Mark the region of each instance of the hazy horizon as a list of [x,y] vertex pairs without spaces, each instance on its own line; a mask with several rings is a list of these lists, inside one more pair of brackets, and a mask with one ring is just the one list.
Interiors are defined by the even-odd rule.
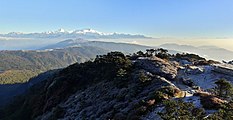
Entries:
[[[158,38],[154,38],[146,39],[148,38],[124,39],[89,39],[87,40],[98,41],[115,42],[119,42],[136,44],[150,46],[158,46],[164,44],[173,44],[173,43],[181,45],[191,45],[196,47],[203,46],[214,46],[222,48],[233,51],[233,47],[232,49],[233,43],[233,38],[221,37],[223,38],[201,37],[156,37]],[[27,44],[30,45],[30,41],[33,42],[37,43],[35,39],[30,38],[26,38],[8,37],[0,37],[0,41],[5,41],[10,42],[11,40],[14,44],[16,40],[19,43],[23,41],[23,44]],[[42,40],[44,39],[36,40],[39,42],[44,41],[40,44],[46,43],[48,44],[55,43],[56,43],[60,41],[63,41],[70,38],[58,38],[60,39]],[[46,30],[45,30],[41,32],[22,32],[23,34],[36,33],[42,33],[55,31],[57,30],[50,30],[52,31]],[[96,31],[105,34],[110,34],[115,32],[106,32],[98,31],[98,30]],[[153,36],[148,36],[138,33],[140,34],[136,34],[137,35],[142,35],[146,37],[151,37]],[[128,33],[118,32],[121,34],[128,34],[130,33]],[[17,31],[12,31],[8,33],[15,32],[19,32]],[[73,31],[75,30],[77,30],[78,29],[73,29]],[[72,31],[72,30],[66,30],[68,31]],[[135,35],[135,34],[130,34],[131,35]],[[18,44],[14,45],[17,46],[17,45]],[[92,28],[87,28],[90,29]],[[85,29],[80,29],[83,30]]]

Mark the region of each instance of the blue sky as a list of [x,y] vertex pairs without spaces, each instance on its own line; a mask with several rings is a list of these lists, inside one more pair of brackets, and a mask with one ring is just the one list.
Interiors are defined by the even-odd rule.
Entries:
[[138,34],[143,34],[155,37],[233,37],[233,0],[0,0],[0,33],[5,33],[14,31],[25,32],[39,32],[59,29],[60,28],[71,30],[76,29],[91,28],[105,32],[116,32]]

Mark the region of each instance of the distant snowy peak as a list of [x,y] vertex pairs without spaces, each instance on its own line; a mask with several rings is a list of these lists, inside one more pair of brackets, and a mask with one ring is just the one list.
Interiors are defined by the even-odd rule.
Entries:
[[106,33],[97,31],[93,29],[85,29],[70,31],[68,32],[69,31],[65,31],[63,28],[64,32],[66,32],[73,34],[84,34],[82,35],[89,34],[102,35],[112,35],[117,33]]
[[93,34],[104,35],[107,33],[103,33],[92,29],[85,29],[81,30],[77,30],[73,31],[73,33],[80,34]]
[[61,28],[56,31],[58,33],[63,33],[68,32]]
[[0,34],[0,37],[7,37],[24,38],[75,38],[92,39],[114,39],[131,38],[142,38],[140,39],[146,38],[150,38],[143,35],[136,35],[121,33],[115,33],[117,32],[111,33],[107,33],[101,32],[91,29],[84,29],[78,30],[68,31],[64,29],[61,28],[55,31],[50,31],[39,33],[25,33],[13,32],[6,34]]
[[69,33],[71,32],[64,30],[66,29],[61,28],[55,31],[50,31],[41,33],[44,34],[42,33],[48,34],[54,34],[65,33]]
[[6,35],[20,35],[25,33],[19,32],[11,32]]

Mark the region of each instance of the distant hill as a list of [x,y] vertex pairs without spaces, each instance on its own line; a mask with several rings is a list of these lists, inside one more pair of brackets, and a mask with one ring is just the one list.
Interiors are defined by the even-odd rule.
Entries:
[[[91,59],[91,58],[95,58],[96,55],[101,55],[111,51],[120,51],[124,53],[132,53],[136,52],[140,50],[144,50],[151,47],[141,45],[122,43],[107,42],[93,41],[89,41],[82,39],[69,39],[64,41],[44,47],[38,50],[16,50],[12,51],[6,50],[0,51],[0,71],[3,71],[0,74],[0,84],[22,83],[41,72],[53,69],[62,68],[72,64],[77,63],[75,62],[81,63]],[[19,80],[17,76],[21,76]]]
[[208,59],[212,59],[216,60],[221,61],[223,60],[228,61],[232,60],[233,56],[233,51],[228,50],[223,48],[221,48],[214,46],[204,46],[196,47],[189,45],[170,44],[165,44],[158,46],[166,49],[174,50],[182,52],[185,52],[197,54]]
[[79,63],[84,62],[91,59],[91,58],[95,58],[96,55],[103,54],[107,52],[108,51],[97,47],[88,46],[84,46],[82,47],[76,47],[60,49],[48,50],[26,51],[21,50],[17,51],[0,51],[0,70],[2,71],[0,74],[0,84],[4,84],[21,83],[27,81],[29,77],[30,78],[36,75],[41,72],[53,69],[62,68],[74,63],[78,62]]
[[78,38],[80,39],[70,39],[54,44],[52,44],[48,46],[41,48],[42,50],[49,49],[63,48],[72,47],[82,47],[89,46],[96,47],[104,49],[108,51],[120,51],[126,53],[132,53],[136,52],[140,50],[144,50],[152,47],[140,45],[135,44],[123,43],[108,42],[94,41],[88,41],[84,39]]
[[102,54],[108,52],[102,48],[87,46],[83,47],[76,47],[60,49],[48,50],[27,51],[20,50],[18,51],[0,51],[0,70],[22,69],[28,69],[28,70],[32,69],[32,70],[36,69],[45,70],[50,69],[54,69],[67,66],[76,62],[83,62],[95,57],[98,54]]

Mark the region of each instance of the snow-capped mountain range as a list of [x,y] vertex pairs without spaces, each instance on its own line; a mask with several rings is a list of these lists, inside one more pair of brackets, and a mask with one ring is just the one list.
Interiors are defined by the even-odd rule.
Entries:
[[106,39],[114,39],[131,38],[150,38],[143,35],[136,35],[121,33],[115,33],[117,32],[111,33],[107,33],[101,32],[91,29],[86,29],[78,30],[68,31],[64,29],[59,29],[55,31],[42,32],[40,33],[29,33],[13,32],[6,34],[0,34],[0,37],[23,38],[77,38],[94,39],[101,39],[99,38]]

